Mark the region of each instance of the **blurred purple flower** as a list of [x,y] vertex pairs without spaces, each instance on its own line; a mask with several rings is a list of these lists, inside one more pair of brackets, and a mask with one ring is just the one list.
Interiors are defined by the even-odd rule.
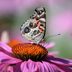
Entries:
[[23,10],[24,10],[31,7],[40,5],[41,4],[47,1],[43,0],[40,0],[42,1],[36,0],[0,0],[0,12],[1,14],[5,14],[11,12],[11,13],[22,9]]
[[14,0],[0,0],[0,14],[4,14],[8,13],[12,12],[11,13],[16,11],[16,5]]
[[[33,61],[30,59],[27,60],[29,61],[24,61],[20,59],[19,59],[14,56],[13,55],[11,48],[11,46],[10,48],[7,44],[0,42],[0,72],[72,72],[72,60],[64,59],[60,58],[56,58],[56,57],[48,55],[41,61]],[[52,46],[48,44],[44,44],[44,48],[46,45],[46,49],[47,47],[48,49]]]

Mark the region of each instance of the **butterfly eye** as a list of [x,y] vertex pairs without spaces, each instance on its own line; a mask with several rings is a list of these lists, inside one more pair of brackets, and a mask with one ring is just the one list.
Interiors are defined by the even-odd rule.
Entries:
[[25,33],[29,33],[30,31],[29,27],[25,27],[24,32]]

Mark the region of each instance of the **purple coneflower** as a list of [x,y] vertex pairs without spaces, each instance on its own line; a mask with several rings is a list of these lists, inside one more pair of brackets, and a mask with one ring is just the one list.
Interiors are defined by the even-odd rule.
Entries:
[[27,43],[22,43],[14,40],[7,44],[2,42],[0,42],[0,72],[72,72],[72,60],[65,59],[59,58],[53,57],[55,56],[49,55],[47,48],[48,49],[54,45],[52,44],[46,44],[48,43],[41,44]]

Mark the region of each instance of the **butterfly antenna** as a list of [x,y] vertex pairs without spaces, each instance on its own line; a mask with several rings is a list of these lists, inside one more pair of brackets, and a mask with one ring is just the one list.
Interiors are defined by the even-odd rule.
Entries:
[[50,35],[45,37],[47,39],[53,37],[55,37],[60,35],[62,34],[58,34],[54,35]]
[[62,34],[58,34],[54,35],[50,35],[49,37],[53,37],[61,35]]

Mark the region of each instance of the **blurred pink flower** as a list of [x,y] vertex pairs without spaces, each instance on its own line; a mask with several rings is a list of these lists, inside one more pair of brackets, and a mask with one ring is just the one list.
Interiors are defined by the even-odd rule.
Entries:
[[11,12],[11,13],[15,11],[24,10],[31,7],[37,6],[41,4],[44,4],[44,1],[46,4],[46,1],[44,0],[38,1],[40,0],[0,0],[0,13],[5,14],[3,13]]
[[14,0],[0,0],[0,14],[6,14],[7,12],[11,12],[11,13],[15,11],[16,11],[16,6],[14,2]]
[[55,33],[64,33],[69,31],[72,26],[72,11],[65,11],[61,13],[56,15],[51,18],[50,23],[50,24],[49,28],[52,34],[52,32]]

